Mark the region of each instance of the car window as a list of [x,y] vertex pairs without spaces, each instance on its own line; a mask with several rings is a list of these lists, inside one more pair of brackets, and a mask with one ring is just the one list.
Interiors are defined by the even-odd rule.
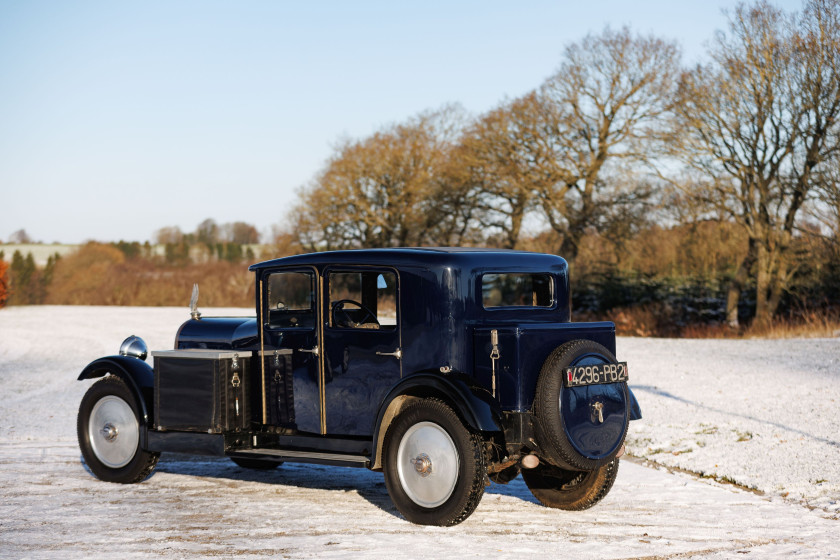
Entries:
[[551,274],[499,273],[497,274],[484,274],[481,279],[482,295],[484,308],[515,307],[551,307],[553,303],[553,284]]
[[383,271],[367,271],[359,272],[335,271],[328,274],[330,326],[338,328],[395,329],[397,324],[397,277],[393,272]]
[[309,272],[279,272],[271,274],[268,278],[267,303],[270,327],[315,327],[315,288],[314,275]]

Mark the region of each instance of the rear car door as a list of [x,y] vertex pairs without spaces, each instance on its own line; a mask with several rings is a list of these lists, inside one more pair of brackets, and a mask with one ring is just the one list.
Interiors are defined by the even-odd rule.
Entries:
[[371,436],[380,403],[390,388],[401,379],[402,351],[399,303],[399,277],[397,271],[389,268],[354,267],[332,267],[325,270],[324,304],[324,373],[326,432],[333,435]]

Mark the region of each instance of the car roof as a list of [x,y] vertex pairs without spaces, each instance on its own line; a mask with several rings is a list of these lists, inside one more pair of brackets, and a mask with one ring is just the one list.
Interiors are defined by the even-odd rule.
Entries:
[[518,267],[534,269],[553,269],[557,267],[565,268],[567,262],[559,256],[532,252],[504,249],[460,247],[407,247],[405,248],[383,248],[330,251],[297,255],[270,260],[251,265],[248,270],[253,271],[282,266],[309,265],[354,264],[400,266],[411,266],[475,268],[501,268]]

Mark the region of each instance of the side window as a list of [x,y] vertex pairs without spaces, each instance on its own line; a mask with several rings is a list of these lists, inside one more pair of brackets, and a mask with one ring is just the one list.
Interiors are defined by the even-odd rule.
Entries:
[[373,271],[357,272],[336,271],[328,275],[329,294],[330,326],[337,328],[356,328],[394,330],[397,325],[397,276],[392,272]]
[[547,274],[500,273],[496,274],[484,274],[481,279],[483,308],[518,307],[551,307],[553,303],[553,284],[551,275]]
[[287,327],[307,327],[311,328],[315,326],[315,284],[313,274],[308,272],[281,272],[270,274],[268,279],[267,304],[270,327],[280,328]]

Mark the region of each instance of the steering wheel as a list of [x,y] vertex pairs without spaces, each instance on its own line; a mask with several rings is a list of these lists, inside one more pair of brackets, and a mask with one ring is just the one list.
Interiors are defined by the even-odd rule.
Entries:
[[[334,326],[349,327],[355,328],[362,324],[372,322],[379,326],[376,314],[367,307],[356,301],[351,299],[343,299],[332,303],[331,307],[332,323]],[[345,307],[345,304],[353,304],[366,313],[362,316],[362,320],[357,322],[353,320]],[[366,320],[371,318],[371,321]]]

